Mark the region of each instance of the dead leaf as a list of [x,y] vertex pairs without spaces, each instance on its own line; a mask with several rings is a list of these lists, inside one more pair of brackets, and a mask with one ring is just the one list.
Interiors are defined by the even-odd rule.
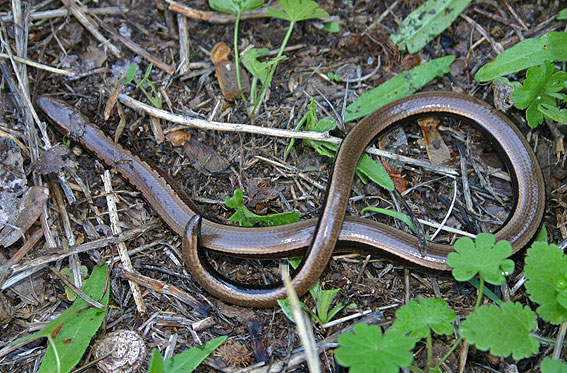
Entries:
[[168,134],[168,137],[170,141],[173,146],[180,146],[184,144],[187,141],[191,139],[191,135],[185,131],[181,130],[177,130]]
[[193,167],[204,174],[209,175],[223,171],[229,167],[228,161],[226,160],[213,150],[206,145],[192,138],[184,143],[184,150]]
[[[48,187],[38,186],[31,186],[26,192],[22,198],[18,202],[11,212],[11,215],[7,223],[11,225],[5,225],[0,232],[0,245],[7,247],[11,245],[19,239],[31,226],[40,216],[46,203],[49,193]],[[17,227],[18,229],[12,228]]]
[[439,121],[437,118],[430,117],[426,118],[422,118],[417,121],[424,137],[426,150],[431,163],[438,165],[448,165],[451,159],[450,151],[444,140],[438,130]]
[[58,144],[45,151],[41,154],[39,158],[34,164],[34,169],[40,174],[44,175],[57,172],[67,165],[71,162],[69,158],[69,151],[67,147],[62,144]]
[[211,51],[211,59],[215,67],[216,74],[222,94],[227,100],[231,101],[242,94],[242,92],[249,89],[249,84],[246,72],[242,69],[240,69],[240,78],[242,86],[242,89],[238,89],[238,85],[236,71],[236,67],[234,63],[228,60],[228,56],[231,50],[224,41],[216,44]]

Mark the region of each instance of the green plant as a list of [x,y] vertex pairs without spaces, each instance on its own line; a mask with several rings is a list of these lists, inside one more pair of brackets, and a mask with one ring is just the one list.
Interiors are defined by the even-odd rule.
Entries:
[[[266,13],[267,16],[286,20],[290,22],[288,29],[277,55],[267,67],[267,74],[259,94],[257,100],[251,102],[253,106],[251,112],[252,116],[256,115],[259,109],[259,106],[264,99],[270,85],[278,63],[282,58],[283,52],[288,42],[293,30],[295,23],[309,19],[324,18],[329,16],[327,12],[319,8],[318,4],[312,0],[277,0],[284,11],[270,7]],[[254,75],[254,70],[250,70],[249,65],[243,62],[249,71]],[[248,52],[252,54],[257,52]]]
[[71,306],[58,317],[49,323],[37,333],[14,341],[14,344],[33,339],[45,337],[50,341],[38,372],[68,372],[78,363],[89,345],[91,339],[97,331],[102,323],[107,311],[109,296],[107,288],[108,265],[95,266],[90,276],[86,281],[82,289],[85,294],[99,302],[103,307],[102,309],[96,308],[82,298],[77,298]]
[[[394,189],[394,185],[392,180],[384,168],[381,164],[371,159],[368,155],[364,154],[359,161],[356,172],[364,183],[368,183],[369,179],[381,186],[390,191]],[[329,118],[324,118],[318,121],[316,112],[317,106],[312,99],[308,111],[300,121],[294,130],[298,131],[304,124],[308,131],[323,132],[327,132],[333,130],[337,125],[335,121]],[[303,144],[313,147],[319,154],[332,158],[334,158],[339,146],[330,142],[311,140],[303,140]],[[284,160],[295,143],[295,139],[291,139],[284,155]]]
[[209,6],[213,9],[223,12],[232,13],[236,14],[233,42],[236,72],[238,88],[242,91],[242,87],[240,75],[239,59],[238,40],[239,25],[242,12],[254,10],[263,6],[263,0],[209,0]]
[[243,191],[237,188],[234,192],[233,196],[225,201],[226,206],[237,211],[228,219],[232,222],[238,223],[240,226],[251,227],[257,224],[268,226],[282,225],[292,223],[298,221],[300,217],[300,213],[295,211],[293,212],[286,212],[268,215],[257,215],[245,207],[243,197]]
[[483,66],[475,75],[475,80],[481,82],[485,82],[535,66],[543,64],[547,60],[552,62],[567,61],[567,32],[550,32],[538,38],[532,38],[526,39],[501,53],[497,56],[495,60]]
[[171,357],[164,361],[158,349],[154,347],[148,369],[148,373],[192,372],[217,348],[226,341],[227,337],[223,336],[224,337],[219,337],[207,342],[202,345],[191,348]]
[[[497,305],[479,305],[484,292],[484,283],[502,284],[514,268],[514,264],[508,258],[512,249],[507,241],[496,242],[492,234],[479,234],[475,242],[468,238],[460,238],[455,245],[455,252],[450,254],[446,262],[453,267],[452,275],[459,281],[466,281],[478,275],[480,282],[478,297],[473,311],[461,324],[458,330],[460,336],[437,364],[433,365],[431,353],[431,331],[440,334],[450,335],[453,329],[454,313],[444,300],[432,298],[426,299],[414,299],[396,312],[396,319],[392,326],[383,336],[396,332],[415,338],[417,343],[420,339],[426,338],[427,356],[426,371],[440,371],[440,365],[455,349],[462,339],[482,350],[488,350],[491,354],[504,357],[512,355],[514,359],[526,358],[538,352],[540,343],[554,343],[533,333],[537,324],[537,315],[544,321],[561,326],[555,342],[556,346],[553,356],[555,360],[547,359],[541,365],[542,372],[563,371],[567,369],[567,365],[559,360],[560,352],[566,343],[560,344],[567,328],[567,256],[555,246],[542,241],[535,241],[527,253],[524,270],[527,281],[525,285],[527,293],[532,301],[539,304],[536,315],[530,308],[519,303],[501,302]],[[357,340],[352,338],[340,339],[341,347],[336,351],[337,360],[340,364],[351,367],[351,371],[356,371],[356,361],[363,361],[378,350],[371,347],[382,340],[382,335],[366,333],[365,347],[358,345],[362,337]],[[381,359],[391,359],[390,364],[401,366],[408,366],[415,371],[421,371],[418,367],[410,365],[405,357],[399,357],[386,353]]]
[[[335,297],[340,290],[338,289],[323,290],[318,279],[313,286],[309,289],[309,293],[316,302],[315,312],[307,307],[304,303],[300,301],[301,307],[312,316],[312,317],[318,324],[323,325],[327,323],[341,310],[345,307],[341,301],[331,309],[330,308]],[[296,322],[292,312],[291,305],[288,298],[282,300],[278,300],[278,304],[284,313],[291,321]],[[302,258],[290,258],[289,262],[294,269],[298,267],[301,262]]]
[[[129,67],[122,81],[123,86],[133,81],[136,83],[136,88],[140,88],[151,103],[155,108],[162,109],[162,100],[161,95],[157,91],[155,84],[148,79],[154,65],[151,62],[146,71],[142,80],[138,81],[135,77],[136,72],[138,67],[136,63],[132,63]],[[149,87],[152,91],[152,95],[149,94],[147,90]]]
[[554,66],[548,59],[540,65],[534,66],[529,69],[526,74],[526,78],[522,86],[517,87],[512,94],[512,98],[516,107],[519,109],[526,110],[526,118],[530,127],[534,128],[543,122],[544,116],[550,119],[565,123],[567,123],[567,110],[560,110],[557,105],[558,101],[564,103],[567,99],[567,95],[559,92],[567,87],[567,72],[561,71],[556,71]]

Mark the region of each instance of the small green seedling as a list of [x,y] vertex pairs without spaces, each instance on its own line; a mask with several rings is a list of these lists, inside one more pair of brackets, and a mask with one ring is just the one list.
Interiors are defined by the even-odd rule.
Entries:
[[171,357],[164,361],[158,349],[154,347],[148,369],[148,373],[184,372],[192,372],[217,348],[226,341],[227,337],[226,336],[222,336],[207,342],[202,345],[191,348]]
[[241,226],[252,227],[256,225],[271,226],[282,225],[292,223],[298,221],[300,218],[300,213],[295,211],[293,212],[286,212],[268,215],[257,215],[245,207],[243,197],[243,191],[239,189],[236,189],[233,196],[225,201],[226,206],[237,211],[228,219],[232,222],[238,223]]
[[[330,308],[333,301],[340,289],[323,290],[318,279],[313,286],[309,290],[310,294],[316,302],[316,307],[315,312],[308,308],[304,303],[300,301],[301,307],[312,316],[312,317],[318,324],[323,325],[329,322],[336,314],[342,310],[345,306],[340,302],[330,310]],[[293,322],[295,321],[289,299],[278,300],[278,304],[286,316]],[[289,262],[295,270],[301,262],[302,258],[290,258]],[[347,307],[351,307],[355,305],[350,305]]]
[[[135,77],[136,72],[138,67],[136,63],[132,63],[129,67],[123,79],[123,85],[128,84],[133,81],[136,83],[136,88],[140,88],[151,103],[155,108],[162,109],[162,100],[161,96],[157,91],[155,84],[149,80],[149,76],[151,72],[153,67],[153,63],[150,63],[146,71],[142,80],[138,81]],[[149,87],[152,91],[152,95],[149,94],[147,90]]]
[[561,71],[556,71],[553,64],[547,60],[543,64],[531,67],[527,72],[523,86],[516,88],[512,94],[512,98],[517,108],[522,110],[526,109],[526,118],[530,127],[534,128],[543,122],[544,116],[562,122],[567,122],[567,110],[560,110],[557,106],[557,101],[564,102],[567,100],[567,95],[560,93],[565,87],[567,83],[567,72]]

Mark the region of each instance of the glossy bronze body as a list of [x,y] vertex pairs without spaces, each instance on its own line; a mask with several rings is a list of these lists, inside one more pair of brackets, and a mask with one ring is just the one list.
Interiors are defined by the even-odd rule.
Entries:
[[[529,244],[537,232],[543,217],[545,202],[544,184],[541,170],[533,152],[522,134],[507,118],[484,103],[469,96],[445,92],[430,92],[414,95],[388,104],[365,118],[351,130],[342,143],[336,158],[321,217],[283,226],[258,228],[246,228],[224,225],[205,219],[199,224],[193,218],[198,213],[187,196],[167,177],[140,158],[114,142],[91,123],[72,106],[48,97],[39,98],[40,106],[62,132],[69,133],[91,152],[106,164],[115,167],[122,176],[138,189],[168,225],[188,242],[192,241],[190,231],[185,234],[186,225],[191,221],[190,227],[195,235],[195,226],[200,225],[202,247],[229,255],[259,258],[285,257],[300,250],[309,248],[302,267],[294,277],[293,284],[299,294],[305,293],[321,274],[329,261],[337,241],[361,245],[372,251],[384,251],[421,266],[439,270],[447,270],[446,256],[453,251],[452,246],[432,243],[428,244],[427,254],[422,257],[416,237],[386,225],[354,217],[344,218],[356,165],[366,146],[379,134],[392,126],[419,116],[440,114],[458,117],[469,122],[491,139],[504,156],[515,191],[515,197],[513,209],[507,221],[496,233],[497,240],[505,239],[511,242],[514,253]],[[241,305],[262,307],[274,305],[276,299],[285,297],[284,289],[253,289],[234,286],[211,274],[199,258],[197,251],[185,254],[188,268],[205,289],[221,299]],[[186,244],[191,252],[192,244]]]

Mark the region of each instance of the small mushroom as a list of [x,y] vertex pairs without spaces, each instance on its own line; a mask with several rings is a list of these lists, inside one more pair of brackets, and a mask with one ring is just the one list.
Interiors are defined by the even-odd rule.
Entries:
[[138,334],[133,331],[125,330],[119,330],[105,336],[97,345],[95,349],[95,358],[100,359],[97,364],[98,368],[103,372],[124,373],[135,372],[142,364],[146,356],[146,350],[144,340]]

